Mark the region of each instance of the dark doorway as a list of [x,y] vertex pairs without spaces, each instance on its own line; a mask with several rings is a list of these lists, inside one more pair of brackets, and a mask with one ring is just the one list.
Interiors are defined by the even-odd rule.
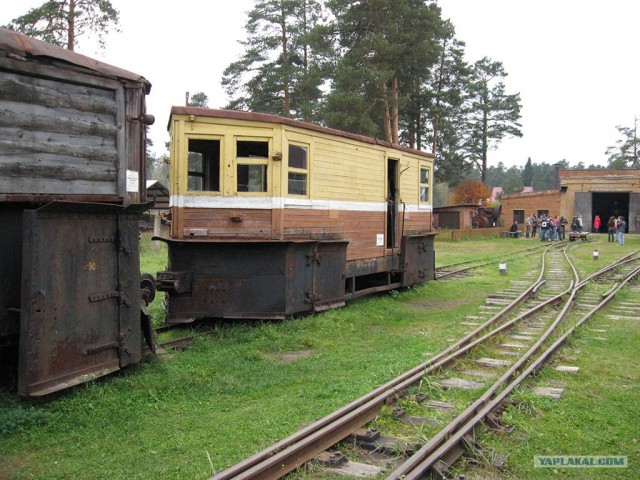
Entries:
[[398,205],[399,201],[398,182],[398,165],[399,161],[395,159],[388,159],[387,174],[387,231],[386,248],[397,248],[398,230]]
[[602,223],[605,227],[610,216],[623,216],[628,224],[629,220],[629,192],[594,192],[592,198],[592,214],[594,219],[596,215],[599,215],[602,221]]

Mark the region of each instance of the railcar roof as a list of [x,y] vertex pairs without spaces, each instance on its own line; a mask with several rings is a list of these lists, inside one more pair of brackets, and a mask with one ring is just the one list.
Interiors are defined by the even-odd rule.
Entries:
[[78,66],[104,75],[137,82],[143,83],[145,86],[146,93],[150,93],[151,83],[141,75],[99,61],[81,54],[45,42],[5,28],[0,28],[0,50],[21,57],[39,59],[43,60],[50,59],[64,62]]
[[173,106],[171,110],[171,115],[190,115],[208,117],[274,123],[291,126],[355,140],[370,144],[378,145],[422,156],[430,159],[434,159],[434,155],[428,152],[413,149],[381,140],[375,138],[326,127],[285,117],[270,114],[232,110],[214,109],[195,107],[177,106]]

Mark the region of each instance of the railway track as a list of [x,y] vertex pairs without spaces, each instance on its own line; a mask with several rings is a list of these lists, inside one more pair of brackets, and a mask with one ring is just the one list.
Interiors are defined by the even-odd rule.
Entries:
[[[466,323],[473,329],[461,339],[430,359],[373,391],[238,464],[213,476],[212,480],[263,478],[280,478],[316,456],[318,468],[344,475],[379,475],[385,471],[391,471],[388,478],[421,478],[429,474],[444,475],[444,471],[473,443],[474,431],[488,423],[498,428],[501,424],[496,416],[513,390],[544,365],[569,335],[592,315],[613,299],[616,292],[640,271],[631,255],[613,263],[581,281],[567,254],[573,244],[562,249],[547,247],[541,256],[539,273],[532,271],[521,280],[512,281],[510,288],[489,297],[483,308]],[[345,463],[344,455],[336,450],[328,450],[347,438],[351,441],[341,444],[348,449],[355,445],[378,454],[386,452],[379,464],[364,464],[352,461]],[[421,444],[383,436],[370,426],[398,421],[419,433]],[[607,292],[601,292],[605,284],[614,282],[601,279],[615,271],[620,278]],[[582,310],[587,307],[592,309],[585,315]],[[412,452],[404,462],[397,461]],[[573,309],[577,301],[582,307]],[[600,280],[594,287],[594,278]],[[391,427],[391,431],[403,428]]]
[[[458,262],[452,264],[440,266],[435,269],[435,279],[440,280],[446,278],[460,278],[468,275],[469,271],[504,260],[529,253],[534,253],[543,250],[549,246],[545,244],[528,248],[507,254],[498,256],[495,255],[474,260]],[[564,242],[554,244],[554,248],[564,244]]]

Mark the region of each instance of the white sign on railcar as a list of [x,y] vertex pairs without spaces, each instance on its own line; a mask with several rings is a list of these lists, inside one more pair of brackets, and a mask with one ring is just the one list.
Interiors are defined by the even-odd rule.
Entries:
[[139,178],[139,174],[137,171],[127,170],[126,173],[126,192],[138,192]]

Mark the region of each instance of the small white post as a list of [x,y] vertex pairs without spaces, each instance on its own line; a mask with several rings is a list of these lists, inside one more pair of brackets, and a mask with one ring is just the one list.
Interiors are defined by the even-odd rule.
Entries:
[[507,266],[506,261],[505,262],[504,260],[500,262],[499,267],[499,271],[501,275],[506,275],[506,270]]

